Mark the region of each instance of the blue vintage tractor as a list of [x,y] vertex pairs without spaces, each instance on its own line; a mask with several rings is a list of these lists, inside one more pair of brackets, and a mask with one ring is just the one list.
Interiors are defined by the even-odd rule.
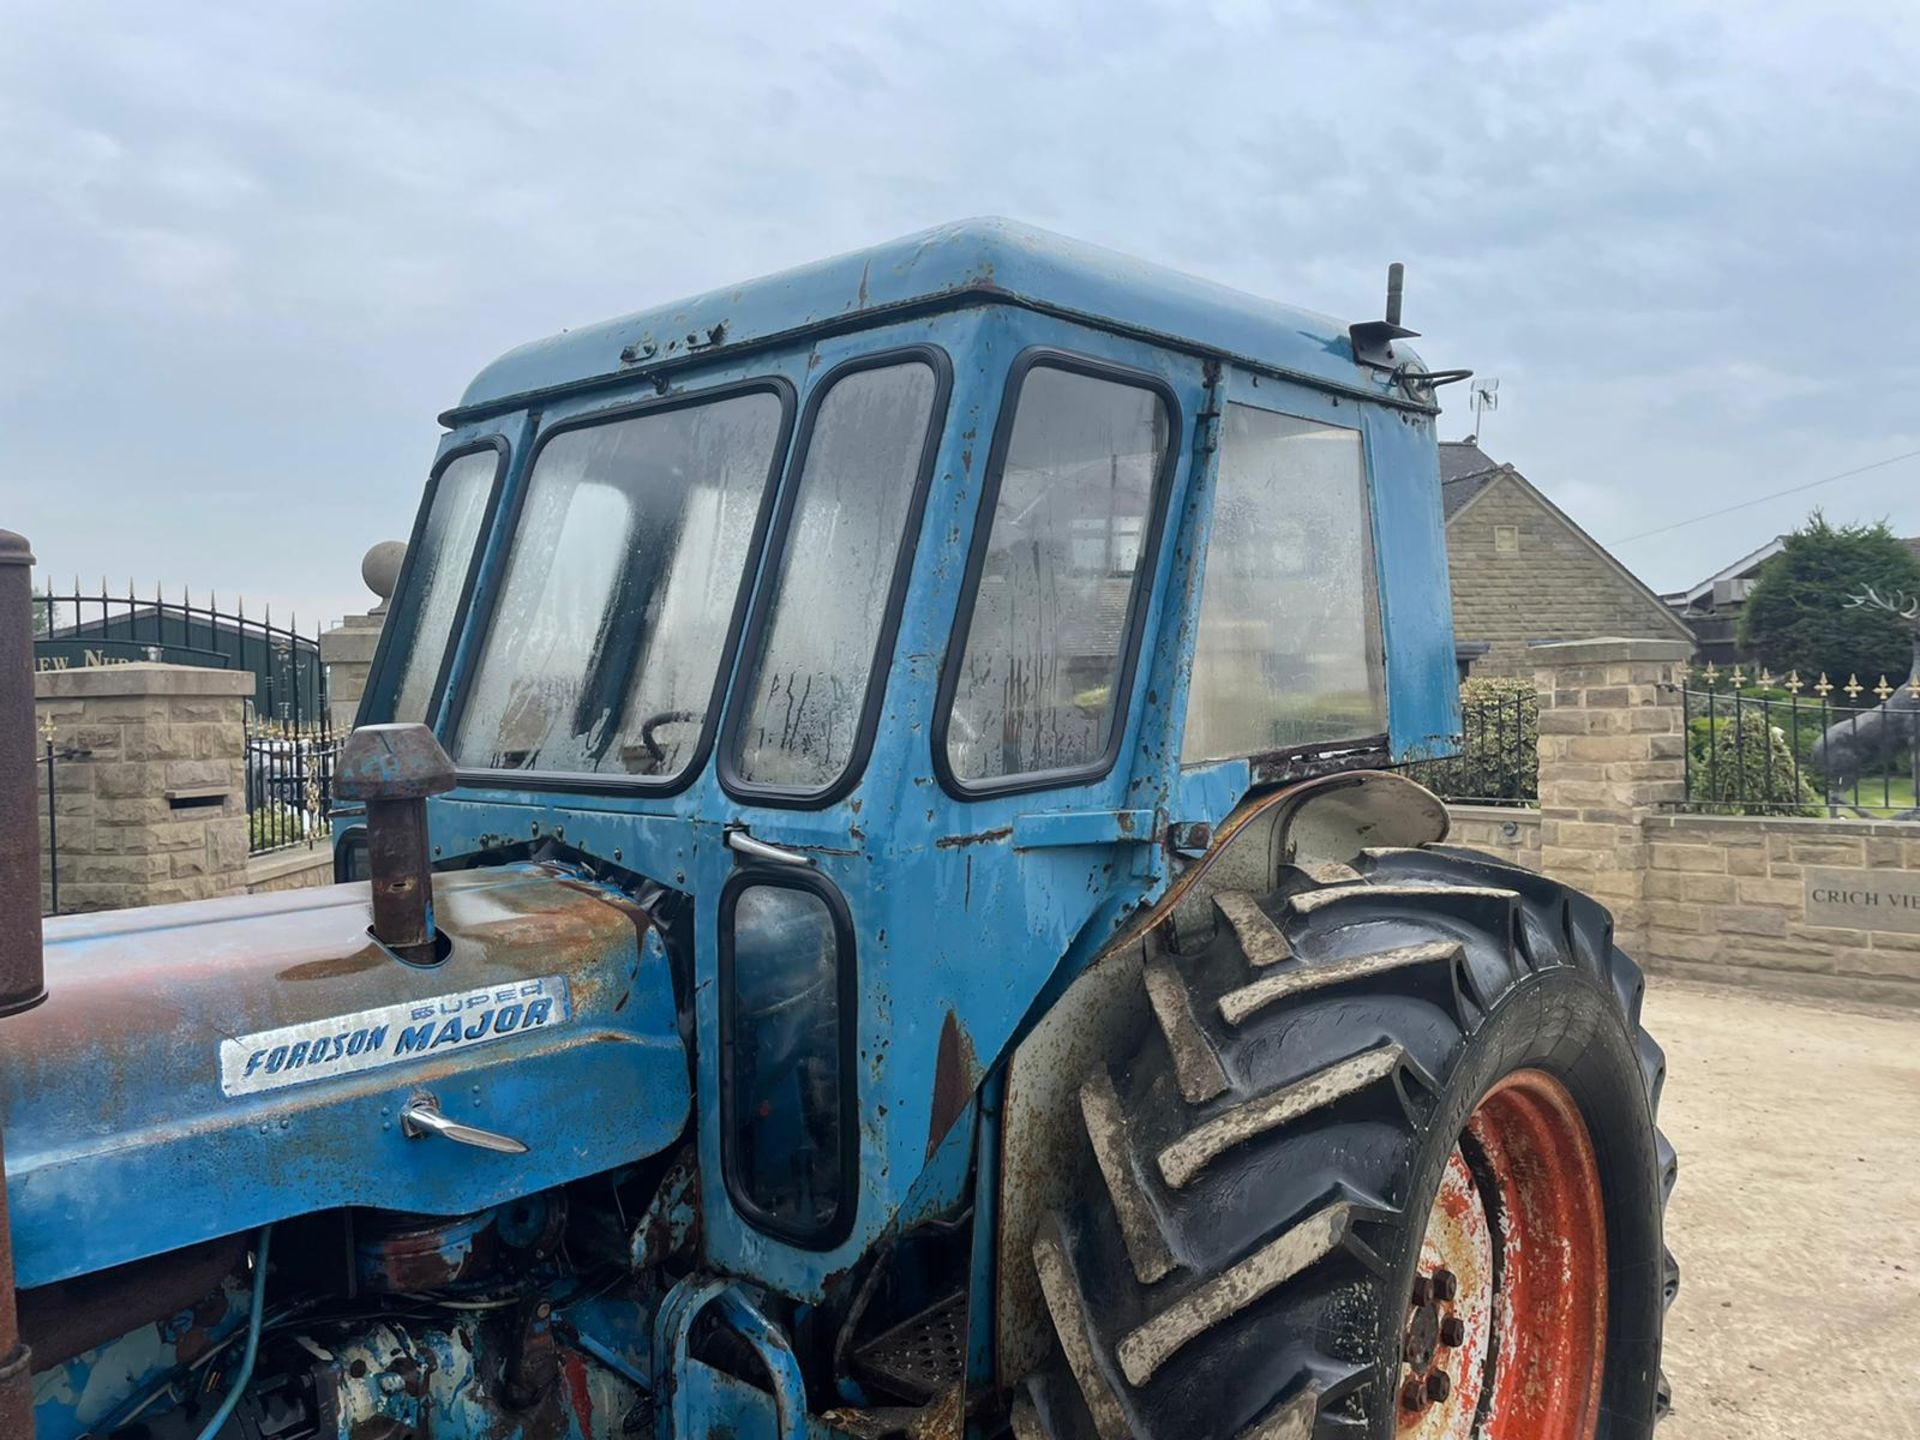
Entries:
[[0,1055],[13,1270],[25,1352],[3,1333],[5,1415],[43,1440],[794,1440],[798,1437],[1634,1440],[1663,1408],[1659,1337],[1675,1275],[1661,1238],[1674,1157],[1654,1128],[1663,1062],[1640,1026],[1642,983],[1601,906],[1551,880],[1448,845],[1445,808],[1391,767],[1453,746],[1459,717],[1435,448],[1437,375],[1405,348],[1395,283],[1385,319],[1346,326],[1002,221],[969,222],[521,347],[486,368],[450,412],[338,790],[337,887],[48,922],[44,942],[8,939]]

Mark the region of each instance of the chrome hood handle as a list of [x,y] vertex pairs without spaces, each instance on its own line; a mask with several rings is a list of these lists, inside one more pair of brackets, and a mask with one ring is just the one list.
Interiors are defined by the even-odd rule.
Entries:
[[401,1112],[402,1132],[409,1139],[439,1136],[460,1144],[503,1154],[525,1154],[529,1146],[515,1138],[454,1121],[443,1113],[436,1098],[431,1093],[419,1092],[411,1097]]

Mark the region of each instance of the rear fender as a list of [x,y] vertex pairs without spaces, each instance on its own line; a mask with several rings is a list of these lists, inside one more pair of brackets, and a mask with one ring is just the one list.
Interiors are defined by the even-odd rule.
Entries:
[[1249,798],[1222,823],[1204,854],[1183,872],[1156,905],[1098,955],[1021,1041],[1010,1062],[1001,1136],[995,1308],[999,1373],[1005,1378],[1027,1374],[1044,1360],[1053,1335],[1029,1253],[1038,1221],[1071,1193],[1074,1166],[1087,1152],[1077,1094],[1093,1065],[1116,1054],[1150,1021],[1142,970],[1147,960],[1170,950],[1190,951],[1210,937],[1215,922],[1212,897],[1225,889],[1269,893],[1284,865],[1345,864],[1370,847],[1411,847],[1444,840],[1449,824],[1444,804],[1423,787],[1395,773],[1362,771],[1331,775]]

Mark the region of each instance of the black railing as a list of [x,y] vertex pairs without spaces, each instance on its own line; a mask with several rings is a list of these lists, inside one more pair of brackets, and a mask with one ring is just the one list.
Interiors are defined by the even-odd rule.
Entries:
[[257,719],[250,710],[245,732],[245,777],[250,853],[258,854],[300,846],[313,847],[327,842],[334,775],[341,737],[332,731],[324,711],[318,719],[305,725]]
[[316,636],[300,634],[295,616],[284,625],[273,622],[271,607],[249,616],[243,599],[228,611],[211,595],[200,605],[184,590],[177,601],[166,599],[157,587],[151,596],[139,597],[130,581],[125,594],[110,593],[104,580],[97,592],[84,591],[77,580],[70,591],[36,593],[32,600],[36,668],[52,670],[147,661],[251,671],[256,679],[252,703],[257,714],[297,728],[311,725],[327,714],[327,684]]
[[46,789],[46,804],[42,851],[42,870],[46,883],[43,893],[43,916],[58,916],[61,912],[59,869],[60,830],[59,797],[59,767],[63,762],[83,756],[88,752],[57,744],[53,726],[49,723],[41,727],[42,748],[40,761]]
[[1679,807],[1696,813],[1885,819],[1920,819],[1915,796],[1920,783],[1920,703],[1911,684],[1896,687],[1883,677],[1870,688],[1851,676],[1845,685],[1833,685],[1825,675],[1809,686],[1796,672],[1781,680],[1762,674],[1759,685],[1750,685],[1741,670],[1722,673],[1709,666],[1682,690],[1686,737],[1686,797]]
[[1538,803],[1538,699],[1530,681],[1470,680],[1462,688],[1462,743],[1457,754],[1411,761],[1399,768],[1446,800],[1462,803],[1525,806]]

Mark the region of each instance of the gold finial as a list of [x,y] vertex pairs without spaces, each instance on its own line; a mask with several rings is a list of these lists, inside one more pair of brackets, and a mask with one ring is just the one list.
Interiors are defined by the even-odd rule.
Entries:
[[1703,678],[1711,690],[1719,674],[1715,663],[1710,660],[1703,673]]
[[1674,667],[1674,674],[1676,682],[1683,685],[1692,672],[1690,665],[1683,660]]
[[1861,686],[1856,674],[1851,674],[1847,686],[1842,687],[1849,697],[1856,700],[1865,687]]
[[1729,676],[1730,684],[1736,689],[1743,687],[1746,682],[1746,678],[1740,665],[1737,662]]
[[1790,694],[1796,696],[1804,687],[1804,683],[1798,675],[1797,668],[1788,675],[1784,686]]
[[39,732],[46,745],[51,746],[57,734],[57,727],[52,715],[48,714],[41,719],[39,726]]
[[1872,692],[1884,703],[1894,692],[1894,688],[1889,683],[1884,673]]
[[1824,670],[1814,688],[1817,693],[1823,700],[1830,694],[1834,687]]
[[1775,678],[1771,673],[1769,668],[1763,665],[1758,676],[1758,684],[1767,688],[1772,688],[1775,684]]

